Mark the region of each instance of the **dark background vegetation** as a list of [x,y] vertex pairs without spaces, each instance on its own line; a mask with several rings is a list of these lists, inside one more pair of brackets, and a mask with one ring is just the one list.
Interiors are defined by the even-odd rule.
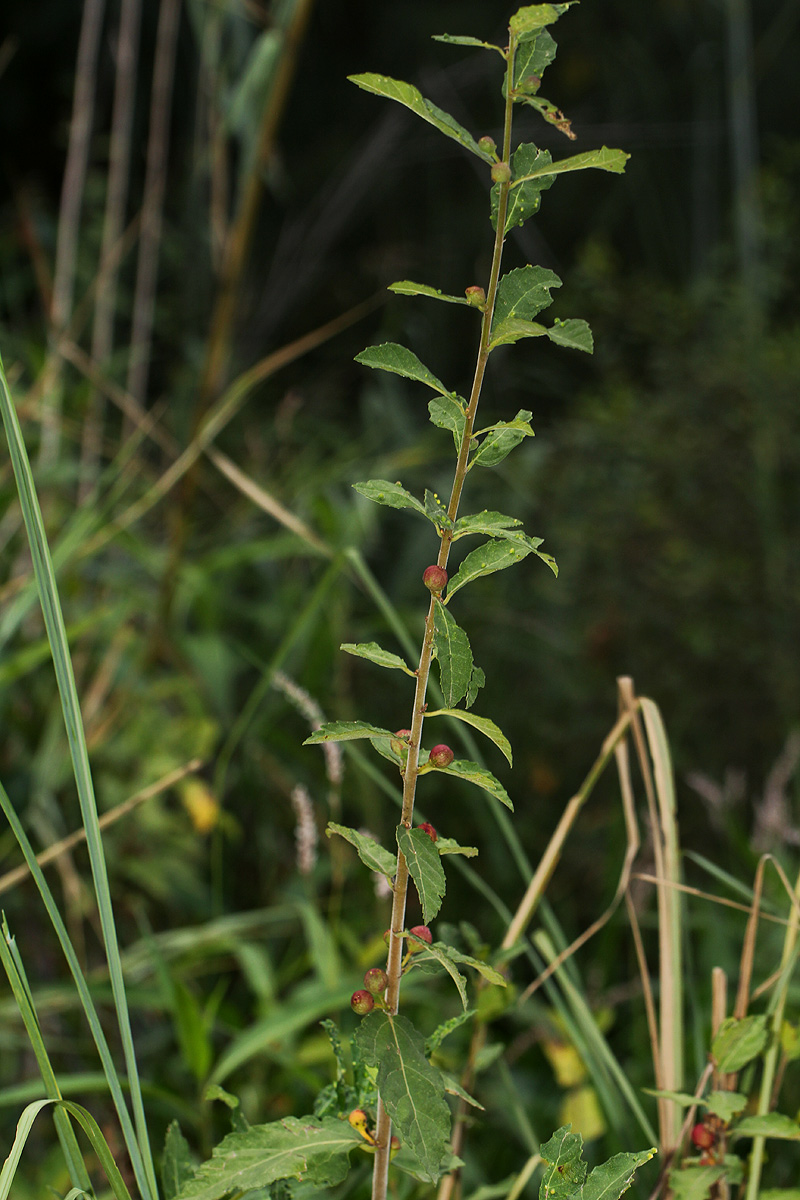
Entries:
[[[368,314],[258,386],[215,444],[318,535],[334,557],[318,552],[243,497],[207,460],[132,526],[89,554],[80,548],[164,472],[169,454],[144,442],[123,504],[113,496],[114,472],[103,479],[94,517],[76,533],[77,455],[90,389],[71,365],[64,368],[64,434],[60,457],[39,474],[54,545],[72,537],[59,577],[83,695],[96,697],[86,720],[103,809],[199,754],[210,832],[184,790],[144,804],[108,838],[124,940],[252,911],[277,924],[267,941],[238,929],[142,978],[142,1055],[160,1066],[157,1119],[170,1117],[207,1073],[176,1050],[183,991],[193,1000],[214,1057],[240,1029],[284,1003],[308,970],[347,993],[361,943],[379,937],[388,918],[347,856],[332,860],[326,843],[310,879],[295,872],[292,788],[307,786],[321,827],[329,814],[321,754],[300,747],[308,724],[266,674],[277,664],[333,717],[404,726],[410,697],[402,681],[336,651],[341,640],[398,644],[344,551],[360,551],[414,638],[421,627],[420,572],[435,554],[429,533],[414,517],[368,506],[349,486],[368,477],[400,478],[413,491],[450,488],[449,438],[426,423],[425,397],[404,381],[363,370],[352,357],[370,342],[401,340],[459,392],[468,387],[476,329],[464,310],[385,294],[392,279],[416,278],[454,292],[485,279],[490,251],[485,172],[452,141],[345,82],[347,73],[372,70],[409,80],[478,135],[498,132],[498,58],[432,42],[443,30],[500,40],[510,11],[500,3],[332,0],[313,6],[264,180],[264,193],[239,289],[226,381],[270,352],[373,297]],[[462,595],[458,615],[488,676],[478,710],[496,719],[515,746],[515,774],[486,754],[515,799],[518,842],[533,862],[616,716],[615,677],[626,673],[661,706],[670,736],[685,844],[749,881],[758,846],[794,855],[800,627],[800,310],[799,3],[761,0],[744,20],[752,35],[743,73],[735,66],[735,0],[586,0],[555,27],[560,53],[542,88],[574,121],[574,144],[523,111],[516,132],[560,155],[605,144],[632,152],[624,177],[585,171],[544,193],[541,215],[509,238],[506,266],[541,262],[565,281],[553,313],[589,319],[597,345],[592,359],[526,342],[493,355],[483,405],[487,422],[529,407],[537,435],[496,469],[471,476],[468,506],[517,514],[560,563],[558,582],[537,561],[479,583]],[[0,84],[0,332],[35,458],[39,435],[37,380],[47,352],[47,273],[52,271],[81,9],[76,0],[6,3]],[[199,381],[220,277],[209,212],[209,146],[197,36],[211,9],[192,3],[181,16],[152,362],[146,402],[181,448],[202,418]],[[41,630],[34,610],[0,630],[0,760],[5,785],[43,845],[78,824],[50,669],[39,653]],[[624,837],[614,787],[600,786],[551,893],[564,927],[574,937],[613,888]],[[105,185],[117,6],[111,3],[101,53],[91,157],[80,227],[77,302],[96,279]],[[473,795],[430,791],[421,804],[442,831],[481,846],[481,872],[512,909],[521,890],[493,818]],[[328,1075],[323,1041],[307,1038],[304,1067],[272,1048],[271,1079],[257,1060],[233,1080],[260,1121],[302,1107]],[[224,119],[256,37],[293,5],[223,4],[217,104]],[[141,201],[157,6],[144,4],[128,221]],[[395,813],[372,778],[349,759],[341,801],[343,820],[388,835]],[[4,605],[12,606],[27,568],[8,463],[1,466]],[[609,932],[582,964],[599,1001],[635,972],[626,939]],[[261,104],[257,93],[225,143],[229,218]],[[123,259],[111,377],[123,383],[136,257]],[[95,946],[79,873],[71,864],[60,867],[65,901],[91,962]],[[448,919],[465,910],[489,941],[500,928],[455,875]],[[68,1072],[82,1070],[83,1035],[69,1013],[52,1018]],[[19,1030],[5,1030],[0,1085],[10,1090],[25,1074]],[[26,884],[2,899],[17,930],[39,928]],[[30,974],[50,978],[55,968],[45,936],[27,945]],[[111,462],[120,444],[121,420],[107,410],[102,462]],[[527,1060],[517,1085],[532,1090],[548,1068]],[[558,1105],[541,1102],[533,1123],[550,1121]],[[74,339],[88,348],[87,321],[79,316]],[[717,950],[734,963],[738,933]],[[711,959],[700,948],[700,990]],[[326,933],[308,913],[329,913]]]

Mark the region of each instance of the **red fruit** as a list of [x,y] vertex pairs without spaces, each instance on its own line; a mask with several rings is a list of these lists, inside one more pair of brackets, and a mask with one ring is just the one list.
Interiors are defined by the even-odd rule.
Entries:
[[691,1132],[691,1140],[698,1149],[709,1150],[714,1144],[715,1140],[713,1132],[704,1124],[698,1123],[693,1128]]
[[356,1014],[360,1015],[366,1015],[374,1008],[374,996],[368,991],[362,989],[354,992],[351,998],[351,1007]]
[[448,577],[447,571],[436,564],[432,564],[425,569],[422,576],[424,585],[435,595],[440,595],[447,583]]
[[434,767],[445,768],[451,765],[454,759],[454,753],[450,747],[445,744],[438,744],[431,749],[429,756],[429,761]]
[[[410,931],[415,937],[429,944],[433,942],[432,934],[429,928],[424,925],[419,925],[411,928]],[[414,953],[421,949],[419,945],[413,941],[409,941],[409,952]]]
[[388,977],[385,971],[379,967],[368,969],[364,976],[364,985],[367,991],[374,996],[382,995],[388,985]]
[[425,822],[417,826],[418,829],[424,831],[431,839],[434,843],[437,841],[438,835],[436,829],[429,823]]

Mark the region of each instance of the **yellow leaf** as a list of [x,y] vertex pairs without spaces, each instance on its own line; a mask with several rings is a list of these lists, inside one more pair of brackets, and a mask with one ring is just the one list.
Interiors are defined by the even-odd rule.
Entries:
[[542,1042],[542,1048],[553,1070],[560,1088],[569,1088],[583,1082],[586,1076],[586,1069],[576,1049],[572,1045],[553,1039]]
[[196,832],[202,835],[207,834],[216,827],[220,814],[219,804],[208,786],[203,780],[193,777],[182,781],[180,785],[181,798]]
[[559,1120],[560,1125],[571,1124],[573,1131],[581,1134],[586,1142],[599,1137],[606,1133],[606,1125],[594,1090],[589,1084],[568,1092],[562,1103]]

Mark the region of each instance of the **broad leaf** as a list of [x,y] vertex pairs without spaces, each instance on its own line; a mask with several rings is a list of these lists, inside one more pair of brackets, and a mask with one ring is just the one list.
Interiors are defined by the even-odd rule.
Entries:
[[162,1161],[162,1179],[164,1200],[174,1200],[195,1173],[196,1165],[193,1161],[189,1145],[182,1133],[178,1121],[174,1119],[167,1128]]
[[723,1178],[726,1173],[726,1168],[721,1165],[696,1166],[689,1165],[681,1169],[673,1169],[669,1174],[670,1197],[674,1200],[708,1200],[713,1185]]
[[567,0],[563,3],[549,4],[538,4],[520,8],[511,18],[509,24],[510,33],[519,41],[538,32],[542,28],[557,21],[577,0]]
[[427,1181],[434,1182],[440,1177],[442,1160],[446,1152],[450,1129],[450,1111],[444,1096],[444,1085],[440,1074],[425,1057],[423,1039],[406,1018],[373,1011],[361,1021],[354,1037],[364,1062],[378,1069],[378,1089],[402,1143],[417,1159]]
[[411,670],[400,656],[385,650],[375,642],[354,644],[350,643],[340,644],[340,649],[352,655],[366,659],[382,667],[390,669],[398,669],[413,677],[416,673]]
[[357,483],[352,485],[355,490],[374,502],[398,509],[410,508],[423,516],[427,516],[422,504],[398,483],[392,483],[386,480],[377,479]]
[[217,1200],[231,1192],[241,1193],[266,1186],[279,1179],[295,1178],[323,1187],[334,1185],[344,1179],[349,1169],[348,1154],[361,1140],[360,1136],[347,1122],[334,1118],[317,1119],[288,1117],[281,1121],[252,1127],[246,1132],[228,1134],[214,1149],[212,1159],[201,1166],[179,1194],[179,1200]]
[[329,821],[326,830],[328,838],[334,833],[342,837],[355,847],[361,860],[368,869],[375,873],[383,875],[390,879],[395,875],[397,865],[396,856],[392,854],[379,843],[368,836],[354,829]]
[[497,779],[489,772],[475,763],[468,760],[455,760],[446,768],[437,768],[437,770],[478,786],[513,811],[513,805],[506,791]]
[[436,845],[436,847],[440,855],[449,854],[459,854],[468,857],[476,857],[479,853],[476,847],[460,845],[455,839],[439,836]]
[[465,697],[471,681],[474,667],[473,659],[468,637],[442,603],[438,601],[435,607],[433,652],[439,663],[440,683],[447,708],[453,708]]
[[405,858],[421,902],[424,923],[429,924],[439,911],[446,887],[446,880],[439,853],[432,839],[425,831],[418,829],[408,829],[402,824],[397,827],[396,835],[398,845]]
[[745,1108],[748,1098],[745,1094],[731,1091],[712,1091],[706,1098],[704,1102],[709,1112],[714,1114],[728,1124],[734,1116]]
[[[555,174],[548,174],[544,171],[553,160],[549,151],[541,149],[532,143],[522,143],[512,154],[510,164],[512,176],[504,233],[522,224],[539,210],[541,203],[541,193],[551,187],[555,180]],[[500,184],[494,184],[491,193],[491,224],[496,230],[500,191]],[[514,181],[523,179],[527,180],[516,187]]]
[[511,746],[508,740],[496,724],[490,719],[457,709],[440,709],[426,713],[427,718],[438,716],[447,716],[456,718],[476,728],[492,741],[501,751],[508,761],[513,766]]
[[613,1156],[606,1162],[594,1168],[588,1175],[581,1194],[581,1200],[617,1200],[631,1185],[636,1170],[654,1157],[656,1149],[652,1148],[644,1151],[632,1153],[619,1153]]
[[463,1008],[466,1012],[468,1006],[466,988],[466,979],[458,970],[452,958],[447,952],[447,948],[436,943],[429,944],[419,941],[418,952],[412,960],[412,965],[420,966],[426,962],[434,961],[439,963],[451,977],[459,993]]
[[354,722],[328,722],[312,733],[302,744],[306,745],[334,741],[345,741],[375,737],[395,737],[393,732],[364,722],[356,721]]
[[490,351],[501,345],[515,343],[522,339],[549,335],[548,327],[539,323],[513,318],[508,318],[502,322],[494,329],[489,346]]
[[426,488],[424,499],[424,505],[426,514],[435,525],[440,534],[446,530],[451,530],[453,527],[453,523],[440,499],[437,495]]
[[554,1199],[565,1198],[581,1185],[585,1178],[587,1167],[581,1156],[583,1142],[580,1134],[571,1132],[570,1125],[561,1128],[544,1144],[540,1148],[539,1152],[546,1165],[540,1183],[540,1196]]
[[505,60],[505,54],[501,47],[470,36],[442,34],[443,35],[432,35],[432,39],[440,42],[458,45],[485,48],[497,51]]
[[401,295],[421,295],[445,302],[464,305],[471,307],[466,297],[443,293],[441,289],[407,280],[402,280],[388,286],[388,290]]
[[472,534],[482,534],[494,537],[498,535],[499,531],[515,528],[523,524],[520,520],[495,511],[484,510],[480,513],[461,517],[456,522],[453,540]]
[[800,1125],[787,1115],[777,1112],[772,1112],[764,1114],[744,1117],[741,1121],[736,1123],[731,1132],[731,1136],[766,1137],[784,1140],[800,1140]]
[[624,173],[626,163],[631,155],[619,149],[604,147],[579,154],[534,168],[522,176],[513,178],[510,186],[512,191],[517,188],[525,186],[528,182],[546,175],[553,176],[577,170],[592,168],[600,169],[615,173]]
[[593,353],[593,339],[590,327],[585,321],[578,319],[569,319],[565,320],[556,320],[552,328],[546,330],[548,338],[556,344],[568,348],[576,349],[589,353]]
[[349,80],[364,90],[393,100],[407,107],[417,115],[485,161],[491,163],[495,160],[489,153],[482,150],[469,132],[465,129],[450,115],[422,96],[417,88],[405,82],[372,73],[348,76]]
[[711,1052],[720,1073],[735,1073],[762,1052],[767,1040],[766,1017],[760,1014],[741,1019],[729,1018],[723,1021],[712,1043]]
[[[488,542],[468,554],[461,564],[458,571],[448,583],[447,601],[462,587],[478,578],[512,566],[521,561],[531,553],[531,547],[520,541],[502,539]],[[454,707],[453,703],[448,701],[448,707]]]
[[412,351],[397,343],[387,343],[376,346],[369,347],[355,357],[355,361],[372,368],[384,370],[425,384],[434,390],[444,395],[450,394],[444,385],[419,359]]
[[546,70],[556,57],[557,46],[553,38],[545,28],[534,35],[526,37],[518,46],[514,60],[514,90],[530,91],[536,86],[530,77],[535,76],[540,80]]
[[459,450],[464,431],[466,418],[464,409],[461,403],[453,396],[437,397],[429,401],[428,408],[431,422],[439,428],[448,429],[452,432],[456,449]]
[[552,303],[550,292],[552,288],[561,286],[561,280],[555,273],[543,267],[527,265],[509,272],[500,279],[492,324],[492,333],[504,322],[509,319],[533,320],[540,312]]
[[393,742],[397,741],[396,736],[391,739],[384,737],[380,738],[374,737],[369,739],[372,746],[378,754],[402,769],[403,764],[403,760],[400,754],[393,749]]
[[463,953],[455,948],[441,943],[437,943],[440,949],[446,952],[454,963],[469,966],[475,970],[490,983],[496,986],[507,987],[507,980],[501,973],[484,961]]
[[479,465],[486,467],[498,465],[526,436],[534,436],[534,432],[529,423],[532,414],[526,410],[520,410],[513,421],[498,423],[487,432],[471,460],[470,466]]

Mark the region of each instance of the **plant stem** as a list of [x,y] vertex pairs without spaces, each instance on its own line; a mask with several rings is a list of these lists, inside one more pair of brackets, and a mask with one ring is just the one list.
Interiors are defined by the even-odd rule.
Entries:
[[[492,322],[500,275],[510,182],[499,183],[496,232],[485,304],[482,316],[478,353],[447,513],[451,523],[455,522],[467,473],[471,439],[488,358]],[[407,760],[403,775],[403,798],[400,822],[409,829],[412,823],[422,730],[426,706],[426,694],[433,652],[434,624],[437,599],[432,595],[426,619],[416,682]],[[409,873],[404,855],[398,850],[391,919],[387,970],[386,1010],[393,1015],[398,1012],[404,940],[401,935],[404,927]],[[386,1200],[391,1137],[391,1120],[379,1096],[376,1129],[377,1148],[374,1162],[372,1200]],[[512,38],[507,52],[506,91],[502,154],[502,161],[508,162],[510,157],[513,93],[512,85],[515,44]],[[446,567],[453,539],[452,527],[442,532],[437,566]]]

